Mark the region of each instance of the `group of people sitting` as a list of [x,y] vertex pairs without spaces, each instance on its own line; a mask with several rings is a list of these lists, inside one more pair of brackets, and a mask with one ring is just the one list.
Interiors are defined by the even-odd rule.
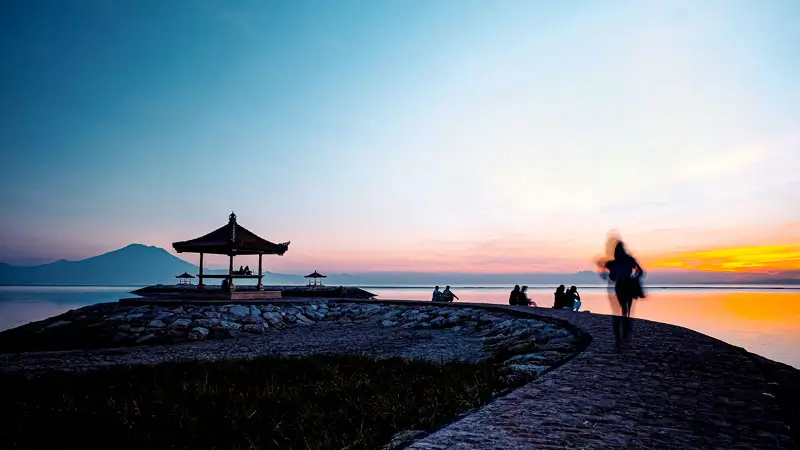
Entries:
[[444,291],[439,291],[440,287],[436,285],[432,297],[432,301],[437,302],[437,301],[446,302],[452,302],[458,298],[451,290],[451,286],[447,285]]
[[[571,286],[568,291],[564,285],[560,285],[556,290],[554,294],[554,309],[564,309],[578,311],[581,306],[581,301],[576,286]],[[515,285],[509,296],[509,305],[516,306],[528,306],[539,307],[535,302],[527,296],[528,286],[523,286]]]
[[245,267],[240,266],[239,270],[233,271],[233,275],[251,275],[253,274],[249,266],[245,266]]
[[509,300],[509,304],[513,306],[529,306],[538,307],[535,301],[531,300],[527,295],[528,286],[523,286],[515,285],[510,295]]
[[576,311],[579,311],[582,303],[576,286],[572,286],[567,290],[564,285],[560,285],[556,290],[554,294],[554,302],[553,309],[564,309]]

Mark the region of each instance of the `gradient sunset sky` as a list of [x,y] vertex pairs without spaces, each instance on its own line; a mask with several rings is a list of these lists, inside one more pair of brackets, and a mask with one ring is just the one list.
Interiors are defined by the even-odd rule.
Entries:
[[0,225],[0,261],[31,264],[64,258],[80,259],[136,242],[170,249],[172,242],[197,237],[225,224],[232,210],[242,225],[272,242],[293,241],[286,256],[266,258],[265,269],[275,271],[455,270],[475,272],[570,271],[591,269],[609,230],[617,229],[637,256],[652,269],[686,268],[731,271],[800,270],[800,11],[799,1],[534,1],[530,0],[142,1],[87,0],[40,2],[11,0],[0,6],[0,79],[3,219]]

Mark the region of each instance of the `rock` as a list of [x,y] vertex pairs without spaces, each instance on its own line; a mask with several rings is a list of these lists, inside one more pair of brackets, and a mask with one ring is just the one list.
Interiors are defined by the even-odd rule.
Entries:
[[119,314],[115,315],[106,317],[106,319],[104,320],[111,321],[120,321],[126,319],[126,315],[122,314]]
[[60,320],[59,320],[48,325],[46,328],[53,328],[58,327],[72,323],[70,322],[72,321]]
[[243,331],[251,333],[261,334],[265,331],[265,327],[263,322],[262,322],[258,324],[247,324],[243,326]]
[[129,324],[125,323],[120,325],[116,329],[121,332],[126,332],[131,330],[131,326]]
[[112,338],[112,342],[118,343],[127,340],[129,336],[125,333],[116,333]]
[[381,326],[386,327],[393,327],[397,325],[397,322],[389,320],[384,320],[380,322]]
[[247,316],[242,319],[242,324],[261,324],[263,319],[259,316],[256,317],[252,316]]
[[171,312],[161,312],[163,313],[158,313],[155,318],[157,320],[161,320],[174,316],[175,314]]
[[304,326],[309,326],[314,324],[314,321],[313,321],[309,319],[301,313],[297,313],[296,318],[298,324]]
[[182,306],[180,306],[171,310],[171,313],[181,315],[186,313],[184,312],[186,312]]
[[460,326],[454,326],[453,328],[452,326],[452,331],[457,332],[462,330],[462,327]]
[[210,332],[207,328],[203,327],[195,327],[188,333],[188,338],[192,340],[200,340],[204,339],[208,336]]
[[544,366],[532,364],[509,364],[504,367],[505,371],[509,371],[520,372],[531,375],[539,375],[549,369],[549,366]]
[[157,319],[152,321],[148,324],[148,327],[153,328],[162,328],[166,327],[166,324],[162,321]]
[[215,318],[208,318],[204,319],[199,319],[195,322],[198,327],[205,328],[214,328],[219,326],[220,324],[220,320]]
[[126,315],[125,316],[125,320],[129,320],[127,321],[138,319],[142,317],[144,315],[141,313],[130,313]]
[[219,326],[223,329],[228,330],[234,330],[234,331],[242,329],[242,325],[238,323],[229,321],[228,321],[223,320],[219,322]]
[[184,318],[179,318],[172,322],[169,326],[170,329],[187,329],[191,327],[192,322],[190,319]]
[[280,313],[276,312],[266,311],[268,312],[264,312],[262,316],[264,320],[266,320],[271,326],[275,326],[277,324],[282,322],[283,321],[283,317]]
[[154,337],[155,339],[155,334],[151,333],[142,336],[137,339],[136,338],[136,343],[143,343],[153,339]]
[[261,319],[261,311],[258,307],[254,305],[250,305],[249,308],[249,312],[251,317],[257,318]]
[[440,317],[436,317],[430,321],[430,323],[431,327],[436,328],[442,328],[446,324],[446,320],[444,317],[438,316]]
[[243,317],[249,315],[250,315],[250,308],[246,306],[238,305],[229,308],[228,313],[234,316],[239,317]]
[[221,318],[221,314],[219,312],[215,311],[205,311],[202,313],[204,317],[211,319],[219,319]]
[[417,322],[414,327],[416,329],[426,329],[431,328],[431,324],[428,322],[423,322],[425,321],[421,322]]
[[146,329],[143,327],[131,327],[129,331],[132,333],[140,333],[144,331]]

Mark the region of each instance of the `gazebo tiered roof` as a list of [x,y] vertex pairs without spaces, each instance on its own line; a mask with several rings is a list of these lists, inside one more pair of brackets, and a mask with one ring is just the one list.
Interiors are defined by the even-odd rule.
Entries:
[[227,255],[243,255],[272,254],[283,255],[288,249],[290,242],[275,244],[260,237],[236,223],[236,215],[231,213],[228,224],[208,234],[191,240],[173,243],[173,248],[179,253],[187,252],[192,253],[201,253]]

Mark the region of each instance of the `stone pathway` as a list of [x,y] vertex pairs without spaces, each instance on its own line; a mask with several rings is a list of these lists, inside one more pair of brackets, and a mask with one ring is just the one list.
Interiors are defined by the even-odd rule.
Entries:
[[797,449],[786,423],[781,417],[777,400],[769,393],[772,387],[765,378],[756,357],[739,348],[684,328],[641,320],[635,321],[632,348],[617,354],[614,350],[610,316],[521,307],[544,316],[564,319],[590,333],[593,339],[586,350],[559,368],[491,403],[474,413],[406,447],[417,450],[464,449],[610,449]]

